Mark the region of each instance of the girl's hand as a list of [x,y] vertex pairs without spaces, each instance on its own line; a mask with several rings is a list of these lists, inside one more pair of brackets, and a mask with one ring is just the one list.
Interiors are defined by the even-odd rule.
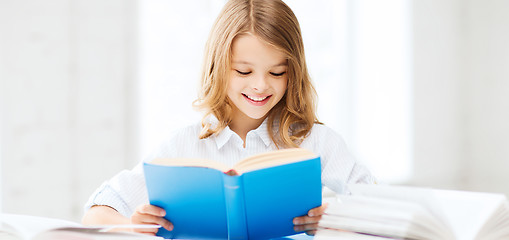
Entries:
[[305,231],[307,235],[315,235],[318,225],[318,223],[322,216],[328,204],[327,203],[321,206],[310,210],[306,216],[297,217],[293,219],[294,226],[294,230],[297,232]]
[[[149,204],[141,205],[137,207],[135,211],[131,217],[131,224],[147,224],[160,225],[169,231],[173,231],[173,224],[167,220],[163,218],[166,214],[165,210],[161,208]],[[135,232],[152,235],[156,235],[158,228],[153,228],[151,229],[133,229],[134,233]]]

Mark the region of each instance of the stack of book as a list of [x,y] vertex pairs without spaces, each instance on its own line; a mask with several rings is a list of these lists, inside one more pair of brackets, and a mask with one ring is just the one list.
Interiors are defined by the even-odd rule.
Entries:
[[337,202],[331,202],[319,223],[319,228],[314,240],[347,239],[400,239],[469,240],[480,239],[484,240],[499,239],[509,239],[509,204],[505,195],[501,194],[436,189],[398,186],[370,185],[357,185],[349,185],[350,195],[339,195]]

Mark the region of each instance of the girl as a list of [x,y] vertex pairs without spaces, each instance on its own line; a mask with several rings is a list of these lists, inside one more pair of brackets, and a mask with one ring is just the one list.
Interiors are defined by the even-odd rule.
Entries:
[[[230,0],[223,9],[213,27],[207,43],[201,81],[201,92],[194,104],[197,108],[206,111],[202,122],[176,132],[146,159],[179,157],[184,158],[207,158],[233,165],[237,161],[247,156],[280,148],[299,147],[308,149],[322,157],[322,184],[338,193],[342,193],[346,183],[373,183],[374,179],[365,167],[356,162],[348,152],[342,138],[327,127],[318,122],[315,112],[315,91],[308,74],[299,24],[292,10],[280,0]],[[83,220],[84,224],[158,224],[171,231],[174,226],[163,217],[167,214],[163,209],[149,205],[141,163],[131,170],[121,172],[105,183],[93,194],[86,205],[87,210]],[[305,231],[311,235],[315,233],[318,221],[326,207],[322,206],[309,211],[307,216],[296,216],[294,223],[296,231]],[[154,235],[158,229],[135,229],[135,231]]]

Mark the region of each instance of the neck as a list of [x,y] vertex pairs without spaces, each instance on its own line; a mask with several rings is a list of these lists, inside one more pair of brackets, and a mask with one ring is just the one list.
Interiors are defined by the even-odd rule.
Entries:
[[244,143],[244,148],[245,146],[246,138],[248,132],[255,129],[259,127],[266,117],[265,117],[258,119],[253,119],[247,116],[242,113],[236,113],[238,114],[234,114],[233,118],[229,126],[232,131],[233,131],[240,136]]

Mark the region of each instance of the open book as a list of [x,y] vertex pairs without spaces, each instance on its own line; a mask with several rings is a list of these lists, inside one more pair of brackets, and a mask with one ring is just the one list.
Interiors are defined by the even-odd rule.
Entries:
[[169,232],[161,228],[157,235],[169,238],[232,239],[265,239],[297,234],[293,229],[293,218],[304,215],[311,209],[321,205],[321,166],[319,157],[307,150],[298,148],[280,150],[259,154],[240,161],[232,169],[211,160],[189,159],[157,159],[150,163],[144,163],[144,171],[150,204],[161,207],[168,213],[166,218],[174,224],[174,230]]
[[141,227],[145,228],[154,227],[161,227],[154,225],[119,225],[97,226],[90,227],[81,225],[77,223],[60,219],[12,214],[0,214],[0,239],[5,240],[70,240],[74,239],[85,240],[96,240],[147,239],[162,239],[160,238],[141,234],[122,232],[107,232],[116,228],[130,228]]
[[339,201],[331,203],[319,223],[320,230],[325,234],[317,233],[317,240],[326,240],[326,237],[320,238],[320,236],[331,236],[335,230],[341,230],[359,233],[363,235],[362,239],[370,239],[370,237],[381,236],[399,239],[474,240],[509,239],[509,205],[505,195],[501,194],[446,190],[413,187],[378,185],[365,185],[355,184],[348,187],[353,195],[339,195]]

